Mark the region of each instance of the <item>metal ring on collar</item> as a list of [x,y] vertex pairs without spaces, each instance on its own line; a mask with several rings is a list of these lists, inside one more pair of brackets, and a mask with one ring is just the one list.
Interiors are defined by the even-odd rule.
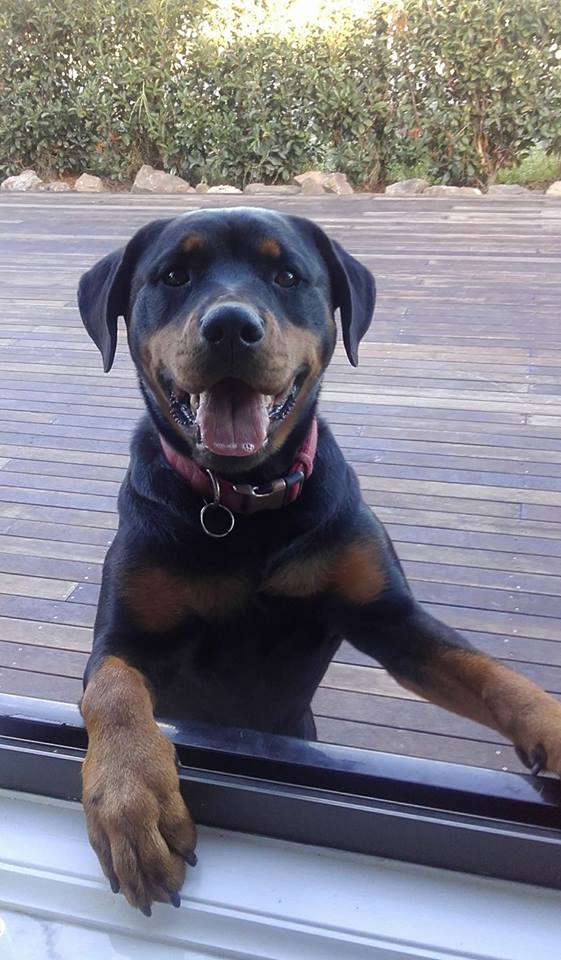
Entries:
[[[231,533],[235,525],[235,518],[231,510],[220,502],[220,484],[218,478],[213,474],[211,470],[206,469],[206,473],[210,478],[213,490],[213,501],[205,503],[200,512],[200,521],[203,531],[209,536],[215,538],[223,538]],[[217,510],[222,511],[225,516],[226,523],[225,528],[222,532],[215,532],[208,527],[205,518],[209,510]]]
[[[217,502],[207,503],[201,508],[200,515],[200,521],[203,531],[209,536],[215,538],[221,538],[225,537],[231,533],[235,525],[235,518],[231,510],[227,507]],[[221,532],[215,532],[208,527],[205,518],[206,515],[209,510],[218,510],[224,513],[227,523],[227,527]]]

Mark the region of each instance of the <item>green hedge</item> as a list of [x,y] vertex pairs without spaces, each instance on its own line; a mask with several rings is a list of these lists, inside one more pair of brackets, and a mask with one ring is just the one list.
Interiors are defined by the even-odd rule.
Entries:
[[242,186],[251,179],[277,183],[311,167],[344,170],[356,186],[369,186],[414,170],[451,182],[486,183],[499,170],[522,158],[537,141],[549,150],[561,150],[561,33],[558,0],[367,0],[347,6],[344,0],[289,0],[283,7],[273,0],[42,0],[3,0],[0,10],[0,174],[8,175],[30,165],[43,172],[87,171],[115,179],[129,179],[143,162],[175,171],[191,181],[230,182]]

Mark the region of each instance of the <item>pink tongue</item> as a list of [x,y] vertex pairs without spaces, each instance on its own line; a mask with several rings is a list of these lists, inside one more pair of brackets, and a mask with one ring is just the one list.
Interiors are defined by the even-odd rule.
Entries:
[[227,380],[221,382],[201,395],[197,416],[197,422],[200,428],[202,443],[212,452],[218,455],[239,457],[250,456],[260,450],[266,440],[269,421],[263,395],[240,381]]

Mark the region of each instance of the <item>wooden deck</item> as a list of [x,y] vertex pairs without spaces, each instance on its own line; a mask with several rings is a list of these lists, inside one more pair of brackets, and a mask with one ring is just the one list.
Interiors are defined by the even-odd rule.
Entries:
[[[356,371],[338,353],[327,378],[322,407],[360,476],[365,495],[389,529],[417,595],[433,613],[462,630],[484,650],[505,661],[559,696],[561,685],[561,203],[541,198],[517,201],[462,201],[354,197],[337,199],[293,198],[265,205],[311,216],[373,270],[379,285],[379,309]],[[0,690],[75,702],[90,641],[103,556],[114,532],[116,495],[127,460],[128,437],[142,405],[122,337],[114,372],[104,377],[97,352],[79,323],[74,291],[81,272],[101,255],[123,243],[136,228],[154,217],[212,203],[216,207],[233,199],[10,195],[0,200],[1,287],[0,360]],[[440,710],[403,690],[367,658],[343,644],[314,702],[322,740],[496,768],[520,769],[513,751],[490,731]]]

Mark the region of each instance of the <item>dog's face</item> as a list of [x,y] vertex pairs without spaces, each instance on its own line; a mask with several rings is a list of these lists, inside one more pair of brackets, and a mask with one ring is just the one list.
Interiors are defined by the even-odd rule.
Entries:
[[191,456],[201,465],[229,475],[249,471],[281,448],[292,431],[316,404],[321,378],[333,352],[336,336],[334,310],[340,308],[345,346],[351,363],[356,364],[358,343],[368,327],[374,307],[375,287],[370,273],[310,221],[259,209],[236,208],[198,211],[166,221],[157,221],[140,230],[125,248],[106,257],[81,278],[78,302],[85,327],[103,355],[105,371],[110,369],[115,352],[118,315],[125,317],[130,349],[151,415],[161,433],[182,452]]

